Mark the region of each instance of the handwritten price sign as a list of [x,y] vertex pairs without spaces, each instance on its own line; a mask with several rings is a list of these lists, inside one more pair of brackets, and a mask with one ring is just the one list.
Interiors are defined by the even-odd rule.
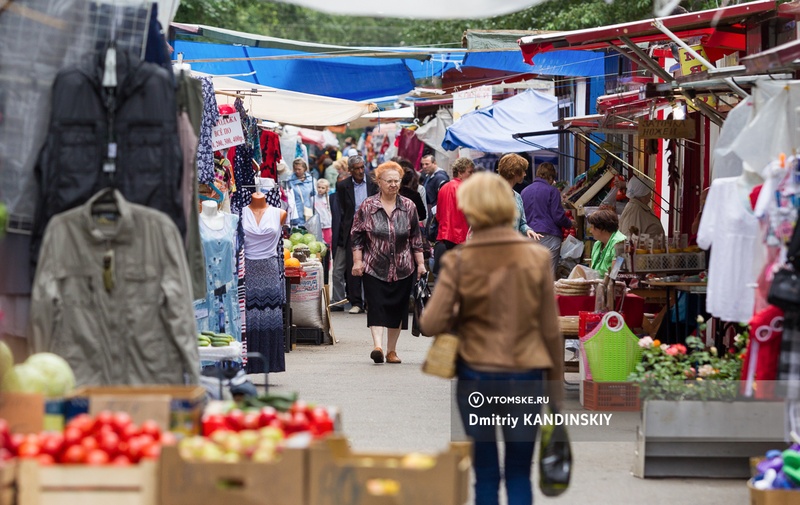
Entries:
[[216,126],[213,130],[212,140],[213,150],[217,151],[245,143],[245,139],[239,113],[226,116],[220,116]]

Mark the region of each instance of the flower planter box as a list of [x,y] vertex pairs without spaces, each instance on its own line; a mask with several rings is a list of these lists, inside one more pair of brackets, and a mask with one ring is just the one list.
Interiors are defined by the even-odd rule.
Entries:
[[749,458],[754,455],[763,454],[769,449],[784,449],[784,402],[746,402],[645,400],[643,404],[640,424],[638,428],[633,473],[638,477],[748,478],[750,474]]

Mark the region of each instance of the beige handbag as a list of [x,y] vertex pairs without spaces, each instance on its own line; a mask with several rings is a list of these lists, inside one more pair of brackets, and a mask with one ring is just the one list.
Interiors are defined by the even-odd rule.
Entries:
[[456,365],[458,350],[459,338],[455,335],[448,333],[443,333],[435,337],[434,341],[427,354],[424,362],[422,366],[422,371],[427,374],[436,376],[447,379],[454,378],[456,371]]
[[[425,373],[447,379],[453,378],[456,374],[456,365],[458,354],[459,337],[451,333],[441,333],[435,337],[434,341],[427,354],[421,370]],[[461,260],[461,251],[459,248],[458,253],[458,273],[460,278]],[[457,307],[453,313],[458,314]],[[458,285],[456,285],[456,290],[458,289]]]

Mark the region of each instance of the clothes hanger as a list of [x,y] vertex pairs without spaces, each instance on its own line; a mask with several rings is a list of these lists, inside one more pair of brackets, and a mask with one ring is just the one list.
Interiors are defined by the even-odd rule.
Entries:
[[206,201],[208,200],[216,202],[218,205],[223,203],[224,198],[224,194],[213,184],[206,184],[219,198],[215,198],[212,196],[208,196],[200,194],[199,197],[201,201]]
[[91,211],[92,215],[111,214],[119,215],[120,213],[119,208],[115,194],[115,188],[111,187],[108,187],[100,191],[102,192],[97,199],[92,204]]

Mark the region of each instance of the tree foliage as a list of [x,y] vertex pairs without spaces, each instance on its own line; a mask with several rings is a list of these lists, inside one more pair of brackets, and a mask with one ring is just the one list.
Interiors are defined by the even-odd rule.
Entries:
[[[570,30],[595,27],[643,19],[653,16],[653,0],[552,0],[513,14],[486,19],[460,20],[424,20],[344,16],[330,15],[286,3],[263,0],[182,0],[176,18],[178,22],[195,23],[295,40],[353,46],[440,46],[459,47],[463,32],[468,29],[501,30]],[[685,7],[693,11],[718,7],[718,0],[690,0],[682,2]]]

